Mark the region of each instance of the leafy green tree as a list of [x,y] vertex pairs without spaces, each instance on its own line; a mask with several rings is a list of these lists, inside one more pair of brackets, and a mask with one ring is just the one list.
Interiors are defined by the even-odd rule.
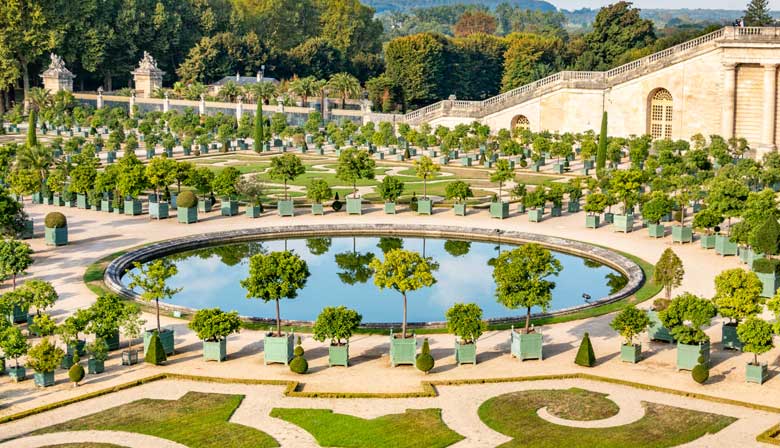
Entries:
[[145,176],[149,183],[153,188],[156,195],[164,188],[176,182],[177,170],[177,162],[164,155],[163,156],[154,158],[145,166]]
[[241,282],[241,286],[247,290],[247,298],[258,298],[266,302],[275,301],[276,307],[277,335],[281,337],[280,298],[293,299],[297,297],[298,291],[304,287],[310,274],[307,264],[300,256],[288,251],[265,254],[261,253],[254,255],[250,258],[249,276]]
[[448,43],[445,37],[431,33],[421,33],[415,35],[397,38],[387,43],[385,49],[386,74],[394,85],[399,86],[402,95],[404,110],[431,103],[447,96],[445,82],[449,68],[447,62],[447,51]]
[[349,285],[353,285],[357,283],[366,283],[371,276],[372,271],[368,266],[374,258],[374,254],[370,252],[363,253],[355,251],[354,246],[352,251],[339,253],[335,255],[335,260],[336,264],[342,271],[337,273],[340,280],[344,283]]
[[427,181],[435,177],[440,172],[440,166],[434,163],[430,157],[426,156],[421,156],[418,160],[414,161],[415,170],[417,177],[422,179],[424,188],[423,197],[427,200]]
[[331,346],[338,346],[346,344],[362,322],[362,316],[355,310],[349,309],[344,306],[336,307],[325,307],[318,316],[312,329],[314,339],[320,342],[322,342],[329,338]]
[[673,299],[668,307],[659,313],[659,317],[663,325],[668,328],[674,337],[679,343],[692,345],[706,342],[710,339],[700,327],[710,324],[711,320],[716,314],[716,309],[714,304],[709,300],[697,296],[690,293],[683,293]]
[[12,280],[13,289],[16,290],[16,279],[18,275],[23,275],[29,266],[33,264],[32,254],[33,252],[29,244],[10,238],[5,238],[0,243],[0,276],[6,278],[10,276]]
[[513,170],[510,166],[508,159],[499,159],[496,164],[496,170],[491,174],[490,179],[491,182],[498,182],[499,186],[499,192],[498,197],[499,203],[502,199],[502,189],[504,182],[514,180],[515,175]]
[[462,344],[470,344],[476,342],[483,333],[487,327],[485,323],[482,319],[482,309],[475,303],[457,303],[447,310],[446,315],[448,332],[457,336]]
[[261,177],[257,174],[249,177],[241,177],[236,184],[236,189],[239,194],[247,199],[252,205],[261,205],[261,199],[263,195],[265,187]]
[[307,188],[307,198],[311,200],[316,204],[320,204],[324,200],[330,198],[332,195],[332,191],[328,183],[323,179],[313,179],[309,184]]
[[147,184],[147,180],[145,174],[145,168],[142,162],[140,162],[133,152],[126,152],[124,156],[118,161],[117,166],[119,166],[117,178],[117,189],[124,198],[135,198],[143,191]]
[[592,215],[595,214],[597,215],[603,213],[608,204],[608,198],[605,194],[596,192],[589,194],[586,198],[586,202],[584,208],[586,212]]
[[397,249],[403,249],[403,240],[399,238],[391,237],[380,237],[377,246],[382,251],[383,255],[392,250]]
[[743,342],[743,351],[754,354],[754,358],[753,365],[759,365],[758,360],[758,355],[769,352],[774,346],[774,337],[772,325],[765,321],[755,316],[751,316],[738,325],[737,332],[739,340]]
[[215,177],[214,172],[206,166],[192,170],[187,181],[188,185],[194,187],[200,195],[204,197],[213,191],[213,184]]
[[407,294],[424,287],[429,287],[437,282],[433,274],[438,268],[438,264],[416,252],[400,249],[396,249],[386,252],[384,262],[375,257],[369,265],[374,274],[374,283],[380,290],[393,289],[402,295],[403,303],[402,338],[406,338],[407,318]]
[[318,238],[306,238],[306,245],[310,253],[317,256],[322,255],[328,252],[332,244],[332,238],[320,237]]
[[11,326],[4,329],[0,335],[0,348],[6,358],[13,359],[15,363],[15,367],[18,369],[19,365],[18,359],[28,353],[30,346],[26,338],[22,333],[20,328],[16,326]]
[[37,279],[29,279],[20,288],[29,298],[30,305],[34,306],[36,310],[36,314],[40,316],[42,312],[54,306],[59,297],[54,287],[49,282]]
[[671,199],[664,192],[654,192],[650,195],[650,199],[643,203],[641,207],[642,216],[649,222],[654,224],[658,224],[662,218],[671,212],[674,205]]
[[499,302],[510,309],[526,308],[526,317],[525,330],[527,334],[530,330],[530,317],[532,307],[538,306],[545,312],[552,300],[552,290],[556,287],[555,282],[546,279],[551,276],[557,276],[563,268],[561,262],[555,258],[550,251],[536,244],[531,243],[519,247],[511,251],[502,252],[495,261],[493,275],[496,285],[495,294]]
[[156,308],[156,314],[157,332],[161,332],[160,319],[159,301],[172,297],[176,294],[181,291],[181,288],[171,288],[167,285],[167,281],[178,273],[178,268],[168,259],[162,258],[143,265],[139,262],[135,262],[134,265],[136,272],[129,273],[131,281],[128,286],[133,289],[138,288],[141,290],[140,296],[143,300],[148,302],[154,300]]
[[353,187],[353,197],[357,197],[357,181],[364,179],[374,179],[375,175],[375,168],[376,164],[367,151],[349,148],[342,151],[339,157],[336,172],[336,177],[341,180],[351,183]]
[[11,191],[18,196],[28,195],[40,190],[41,186],[41,180],[37,171],[29,169],[14,168],[16,169],[11,170],[7,178]]
[[744,183],[737,180],[725,177],[715,177],[710,184],[707,201],[708,207],[720,216],[729,220],[733,217],[739,216],[744,207],[749,194],[749,189]]
[[700,211],[694,216],[693,224],[694,228],[699,229],[705,229],[707,233],[711,233],[712,229],[722,223],[723,217],[714,210],[710,208],[705,208]]
[[239,332],[241,325],[241,319],[236,311],[225,312],[217,308],[212,308],[208,309],[201,309],[196,312],[192,320],[188,325],[191,330],[195,331],[200,340],[205,341],[217,342],[227,338],[231,334]]
[[0,235],[11,236],[17,236],[24,230],[25,224],[24,222],[27,217],[23,210],[22,204],[11,196],[6,188],[0,186]]
[[213,186],[214,191],[219,195],[228,198],[234,197],[238,193],[237,188],[238,181],[241,177],[240,171],[234,167],[226,167],[217,174],[214,179]]
[[268,172],[271,177],[276,180],[280,180],[284,182],[285,200],[288,200],[287,183],[290,181],[305,173],[306,170],[300,158],[296,155],[287,153],[280,156],[273,157],[271,160],[271,166]]
[[505,92],[514,89],[550,75],[561,68],[562,63],[560,55],[564,50],[564,44],[561,38],[529,33],[520,33],[507,36],[508,47],[504,57],[504,65],[501,89]]
[[403,194],[404,184],[401,180],[393,176],[385,176],[382,181],[377,187],[377,191],[382,199],[388,202],[394,202]]
[[639,195],[638,191],[643,182],[643,172],[636,170],[616,170],[613,174],[610,180],[610,191],[623,205],[623,214],[627,214],[633,207],[639,199]]
[[90,316],[85,328],[86,332],[96,335],[96,337],[104,340],[112,338],[119,329],[122,321],[127,313],[132,312],[132,306],[124,301],[118,296],[114,294],[105,294],[100,296],[88,309]]
[[465,255],[469,253],[472,244],[468,241],[451,240],[447,240],[444,244],[444,248],[446,252],[454,257],[457,257]]
[[637,308],[634,304],[629,304],[619,312],[610,323],[610,327],[621,335],[625,340],[624,345],[628,346],[633,345],[633,341],[635,337],[647,329],[650,323],[649,318],[646,312]]
[[592,31],[585,36],[586,51],[578,57],[576,64],[578,70],[606,70],[612,67],[628,51],[647,47],[655,41],[655,34],[652,20],[641,18],[639,9],[632,7],[632,2],[620,1],[611,5],[601,8],[595,18]]
[[682,261],[674,252],[671,248],[666,248],[656,266],[654,271],[653,282],[664,287],[666,298],[671,300],[671,295],[672,289],[681,286],[685,272],[683,266]]
[[762,283],[756,274],[738,268],[723,271],[715,277],[715,283],[716,293],[712,300],[721,315],[737,322],[761,312],[761,303]]
[[765,220],[752,234],[750,240],[751,245],[760,252],[770,257],[780,254],[780,225],[774,216],[768,216]]
[[473,197],[473,193],[471,189],[469,184],[462,180],[458,180],[447,184],[445,188],[445,195],[446,199],[451,200],[453,199],[459,203],[461,203],[468,199],[468,198]]
[[752,27],[761,27],[773,25],[775,21],[771,14],[768,0],[751,0],[748,5],[744,13],[744,20],[746,25]]
[[607,145],[608,135],[607,137],[608,119],[607,113],[608,112],[604,111],[602,117],[600,135],[599,133],[598,145],[596,153],[596,163],[597,173],[602,172],[606,169],[607,149]]

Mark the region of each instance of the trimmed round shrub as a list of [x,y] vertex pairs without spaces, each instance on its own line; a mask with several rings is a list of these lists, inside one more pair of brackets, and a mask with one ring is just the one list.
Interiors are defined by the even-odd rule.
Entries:
[[294,356],[298,357],[302,357],[304,354],[304,349],[299,345],[295,347],[294,352]]
[[299,374],[303,374],[307,373],[308,369],[308,363],[306,359],[302,356],[295,356],[289,365],[291,371]]
[[45,220],[45,228],[65,228],[67,225],[67,219],[62,213],[58,212],[51,212],[46,215]]
[[422,349],[420,355],[417,356],[416,361],[416,367],[421,371],[427,374],[435,365],[435,361],[433,357],[430,353],[430,349],[427,337],[424,341]]
[[178,194],[177,201],[177,206],[185,208],[191,208],[196,206],[198,201],[196,195],[192,191],[186,190]]
[[331,205],[332,209],[336,212],[338,212],[342,209],[343,205],[343,204],[340,200],[338,192],[334,195],[334,199]]
[[77,353],[73,355],[73,365],[69,368],[68,374],[70,381],[77,385],[84,378],[85,374],[84,368],[79,364],[78,354]]
[[691,373],[692,377],[696,382],[700,384],[704,384],[708,380],[709,376],[709,368],[704,364],[705,360],[704,356],[700,356],[697,361],[698,363],[693,369]]

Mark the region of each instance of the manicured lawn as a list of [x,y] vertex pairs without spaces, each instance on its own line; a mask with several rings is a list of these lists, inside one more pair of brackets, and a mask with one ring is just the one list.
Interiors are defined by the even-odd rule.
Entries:
[[350,448],[354,447],[389,448],[431,448],[446,447],[464,439],[460,435],[448,428],[441,419],[441,409],[406,410],[404,414],[391,414],[368,420],[344,414],[334,414],[331,410],[319,409],[296,409],[276,408],[271,411],[271,416],[296,424],[312,434],[322,447],[341,447]]
[[178,400],[165,400],[143,399],[99,413],[86,416],[36,431],[34,434],[79,430],[110,430],[134,432],[164,438],[194,448],[269,448],[278,446],[277,442],[266,433],[243,425],[227,422],[241,402],[244,396],[190,392]]
[[538,409],[546,406],[549,412],[562,418],[574,420],[592,420],[605,418],[617,413],[617,406],[601,394],[575,389],[565,390],[539,390],[510,393],[489,399],[479,407],[479,416],[488,427],[515,439],[502,445],[501,448],[520,447],[547,448],[563,447],[572,448],[598,447],[602,448],[647,447],[658,448],[675,446],[695,440],[709,433],[715,433],[734,422],[735,418],[645,402],[645,416],[633,423],[612,428],[577,428],[552,424],[536,415]]

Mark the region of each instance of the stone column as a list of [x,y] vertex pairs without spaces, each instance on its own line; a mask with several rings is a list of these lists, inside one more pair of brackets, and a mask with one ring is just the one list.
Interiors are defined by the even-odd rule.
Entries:
[[241,121],[243,114],[243,100],[241,96],[238,96],[237,100],[236,111],[236,119],[239,123]]
[[205,115],[206,113],[205,95],[203,94],[200,95],[199,110],[199,115]]
[[778,64],[763,64],[764,70],[763,101],[763,115],[761,139],[757,156],[760,158],[764,153],[774,150],[776,148],[774,140],[775,134],[777,83],[777,70]]
[[131,117],[135,116],[134,115],[134,108],[136,99],[136,95],[134,91],[133,91],[130,98],[129,102],[128,115]]
[[735,121],[736,87],[736,64],[732,63],[723,63],[723,82],[722,105],[722,119],[721,136],[727,140],[734,137]]
[[163,112],[166,113],[169,111],[170,106],[170,102],[168,94],[168,92],[165,92],[164,96],[163,107]]
[[98,91],[98,94],[96,102],[96,108],[98,109],[102,109],[104,105],[103,95],[103,91],[102,87],[99,87],[97,93]]

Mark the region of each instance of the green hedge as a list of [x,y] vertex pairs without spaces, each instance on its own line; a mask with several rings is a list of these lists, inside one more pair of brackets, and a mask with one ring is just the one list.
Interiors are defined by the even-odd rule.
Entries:
[[776,274],[780,273],[780,260],[763,258],[758,258],[753,261],[752,268],[753,272],[764,273],[772,273]]
[[67,219],[62,213],[58,212],[49,212],[45,217],[45,227],[50,229],[59,228],[63,228],[67,226]]

